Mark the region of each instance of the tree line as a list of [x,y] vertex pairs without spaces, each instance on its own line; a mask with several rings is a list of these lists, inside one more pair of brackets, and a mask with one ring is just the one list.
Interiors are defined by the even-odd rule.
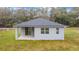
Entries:
[[28,21],[28,20],[40,17],[46,18],[52,21],[60,23],[64,25],[70,26],[71,28],[71,26],[74,27],[79,27],[79,8],[77,7],[70,8],[64,7],[55,7],[57,8],[53,7],[44,7],[46,8],[40,7],[0,7],[0,27],[12,27],[16,24],[26,21]]

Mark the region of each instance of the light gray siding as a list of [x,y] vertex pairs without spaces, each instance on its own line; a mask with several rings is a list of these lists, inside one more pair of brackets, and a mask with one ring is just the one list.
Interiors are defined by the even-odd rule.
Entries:
[[35,28],[35,38],[38,39],[43,39],[47,40],[45,39],[50,40],[50,39],[53,40],[57,40],[55,39],[59,40],[57,39],[62,40],[64,39],[64,28],[59,28],[59,34],[56,34],[56,28],[49,28],[49,34],[41,34],[41,28]]

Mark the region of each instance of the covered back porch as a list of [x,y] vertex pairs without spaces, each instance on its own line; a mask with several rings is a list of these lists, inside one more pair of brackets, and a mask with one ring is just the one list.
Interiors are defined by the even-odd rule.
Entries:
[[19,40],[24,39],[33,39],[34,37],[34,27],[24,27],[20,28],[16,28],[16,32],[15,36],[16,34],[16,39],[21,39]]

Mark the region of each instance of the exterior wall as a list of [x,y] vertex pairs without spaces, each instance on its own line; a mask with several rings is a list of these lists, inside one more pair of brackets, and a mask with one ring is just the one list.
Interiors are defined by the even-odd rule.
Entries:
[[[64,28],[59,28],[59,34],[56,34],[56,28],[49,28],[49,34],[41,34],[41,28],[34,28],[34,37],[32,37],[33,40],[64,40]],[[25,29],[24,28],[19,28],[20,32],[21,32],[21,36],[24,39],[28,40],[28,39],[31,39],[31,37],[27,37],[27,36],[25,36]],[[29,38],[27,39],[27,38]]]
[[36,39],[40,39],[51,40],[64,40],[64,28],[59,28],[59,34],[56,34],[56,28],[49,28],[49,34],[41,34],[41,28],[35,28],[35,33],[34,31],[35,37]]

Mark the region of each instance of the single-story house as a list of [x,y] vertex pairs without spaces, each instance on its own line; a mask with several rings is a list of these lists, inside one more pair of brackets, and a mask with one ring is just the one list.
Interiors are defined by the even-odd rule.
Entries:
[[[25,22],[20,23],[16,25],[15,24],[16,30],[16,39],[19,40],[64,40],[64,25],[54,22],[53,22],[48,19],[40,18],[35,18],[37,19],[33,19]],[[21,32],[20,33],[20,34],[17,33]]]

